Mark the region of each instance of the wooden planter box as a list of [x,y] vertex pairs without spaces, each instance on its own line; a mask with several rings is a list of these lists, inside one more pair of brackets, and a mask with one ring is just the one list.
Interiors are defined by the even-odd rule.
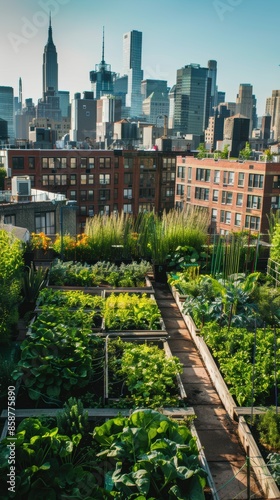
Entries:
[[[243,417],[238,415],[238,408],[226,385],[222,376],[213,358],[211,353],[204,340],[200,335],[200,331],[196,326],[193,320],[190,316],[183,313],[183,304],[181,301],[178,305],[186,325],[196,346],[199,351],[216,390],[227,412],[233,420],[238,420],[238,430],[240,439],[245,451],[249,445],[250,453],[254,458],[251,465],[255,475],[258,479],[264,492],[269,495],[264,498],[275,499],[280,499],[280,491],[277,485],[269,471],[264,461],[253,437]],[[259,457],[256,461],[255,457]]]

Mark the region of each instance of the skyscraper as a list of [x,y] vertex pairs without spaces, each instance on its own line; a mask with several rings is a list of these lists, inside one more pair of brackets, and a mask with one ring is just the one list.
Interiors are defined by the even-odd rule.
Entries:
[[126,99],[126,106],[130,108],[130,117],[139,117],[142,113],[141,83],[143,79],[143,70],[141,69],[142,51],[142,32],[134,30],[123,35],[123,73],[128,76],[128,89]]
[[244,116],[250,119],[250,130],[249,134],[251,138],[252,129],[257,126],[256,105],[256,99],[254,94],[253,96],[253,88],[251,84],[242,83],[239,87],[239,92],[236,99],[236,113]]
[[10,144],[14,144],[15,135],[14,120],[14,91],[12,87],[4,86],[0,86],[0,118],[6,121],[8,125],[8,139]]
[[218,101],[217,88],[217,61],[213,60],[209,60],[208,63],[209,76],[211,79],[211,94],[210,111],[210,115],[213,116],[214,114],[214,109],[218,104],[217,99]]
[[50,15],[48,34],[48,40],[46,45],[45,45],[43,57],[43,99],[45,94],[48,90],[54,90],[56,95],[58,91],[58,70],[57,55],[56,48],[53,42],[52,35],[51,17]]
[[91,71],[90,74],[91,88],[94,93],[94,99],[100,99],[104,95],[113,94],[114,88],[114,82],[115,74],[111,70],[111,65],[106,64],[104,57],[104,27],[103,29],[102,54],[102,59],[100,63],[95,65],[95,70]]
[[177,77],[175,94],[174,113],[174,131],[182,133],[202,135],[208,124],[209,113],[210,109],[211,85],[211,78],[209,78],[209,72],[208,68],[203,68],[196,64],[191,64],[177,70]]

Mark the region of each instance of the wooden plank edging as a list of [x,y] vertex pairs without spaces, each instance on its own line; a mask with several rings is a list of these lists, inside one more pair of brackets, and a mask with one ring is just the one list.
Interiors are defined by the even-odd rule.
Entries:
[[247,424],[243,416],[241,416],[238,421],[238,431],[239,437],[245,450],[249,447],[250,459],[250,463],[255,475],[259,482],[265,495],[265,498],[272,499],[280,499],[280,491],[269,470],[263,458]]

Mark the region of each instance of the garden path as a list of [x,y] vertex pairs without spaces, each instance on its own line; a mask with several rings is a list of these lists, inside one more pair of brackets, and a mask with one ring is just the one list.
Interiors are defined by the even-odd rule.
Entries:
[[204,451],[217,493],[215,500],[254,499],[265,499],[252,471],[250,475],[250,496],[247,490],[247,477],[246,454],[238,439],[237,428],[237,423],[232,420],[226,411],[212,383],[208,373],[193,341],[178,307],[169,289],[167,284],[162,284],[152,281],[155,292],[155,296],[169,337],[168,341],[172,354],[178,357],[183,365],[183,373],[181,377],[187,396],[188,405],[194,408],[196,416],[194,423],[199,439]]

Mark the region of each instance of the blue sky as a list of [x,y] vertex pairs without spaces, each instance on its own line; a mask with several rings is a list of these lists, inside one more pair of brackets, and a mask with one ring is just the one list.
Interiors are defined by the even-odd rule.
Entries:
[[280,39],[279,28],[280,0],[140,0],[108,0],[104,1],[88,0],[9,0],[1,14],[0,75],[0,85],[12,86],[18,95],[18,78],[23,77],[23,98],[33,97],[36,103],[42,92],[42,53],[47,40],[48,22],[48,10],[52,11],[53,38],[58,53],[59,73],[59,89],[70,91],[72,98],[74,93],[90,90],[89,73],[101,59],[102,27],[105,26],[105,59],[115,72],[122,73],[122,34],[133,29],[143,32],[142,66],[145,78],[166,79],[171,87],[176,81],[176,70],[188,64],[195,63],[205,67],[210,58],[218,61],[218,88],[226,92],[226,100],[235,101],[240,83],[251,83],[257,99],[257,111],[260,116],[264,113],[266,100],[274,89],[280,89],[280,55],[278,50]]

